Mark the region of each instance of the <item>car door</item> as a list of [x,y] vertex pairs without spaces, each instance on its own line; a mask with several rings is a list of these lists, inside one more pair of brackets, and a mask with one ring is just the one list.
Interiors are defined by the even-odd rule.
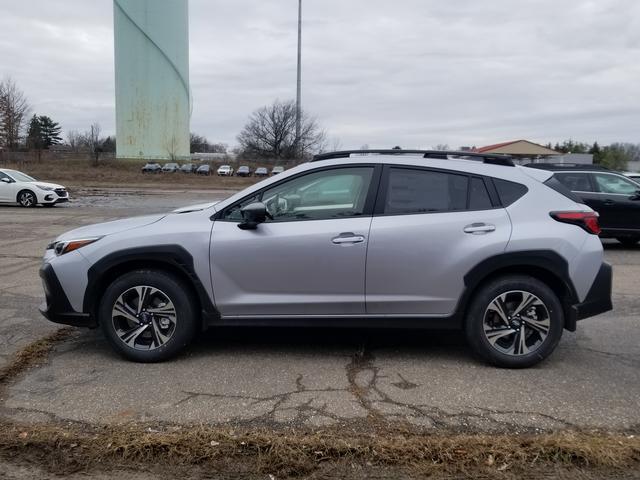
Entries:
[[[381,167],[361,165],[349,167],[320,169],[284,180],[221,211],[214,222],[211,245],[211,274],[216,305],[223,316],[293,316],[360,315],[365,313],[364,292],[366,254],[374,200]],[[258,201],[264,202],[273,218],[261,224],[254,230],[243,230],[239,228],[242,207]]]
[[426,315],[443,316],[453,313],[464,288],[464,276],[482,260],[504,252],[511,233],[511,223],[505,209],[499,206],[497,198],[490,197],[486,179],[452,172],[394,166],[385,168],[369,237],[366,277],[366,306],[368,314],[401,315]]
[[619,174],[600,172],[594,172],[593,177],[597,192],[605,209],[607,218],[607,223],[606,227],[617,230],[640,230],[640,197],[638,193],[640,186],[631,180]]
[[15,189],[13,180],[9,176],[2,172],[0,172],[0,202],[15,202],[15,196],[14,191]]

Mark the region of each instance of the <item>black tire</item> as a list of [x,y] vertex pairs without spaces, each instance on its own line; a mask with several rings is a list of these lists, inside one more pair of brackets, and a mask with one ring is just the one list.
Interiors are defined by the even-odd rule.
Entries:
[[[564,316],[562,306],[558,298],[546,284],[530,276],[512,275],[494,279],[476,293],[469,307],[465,321],[465,333],[468,343],[477,355],[485,361],[499,367],[508,368],[526,368],[541,362],[553,352],[561,338],[564,326]],[[510,316],[516,312],[519,299],[524,300],[523,292],[534,295],[539,301],[530,307],[532,315]],[[500,315],[492,307],[501,295],[500,303],[506,307],[505,321],[510,325],[505,325]],[[532,316],[542,319],[546,325],[541,328],[547,329],[546,336],[534,328],[540,322]],[[506,353],[513,338],[513,350],[522,349],[521,353],[517,351]],[[521,333],[524,334],[524,347],[520,347]],[[493,334],[495,338],[493,345],[488,337]],[[514,331],[514,334],[504,335],[509,331]],[[493,333],[485,333],[485,323],[488,331]]]
[[37,206],[37,197],[32,191],[28,190],[23,190],[18,193],[16,199],[18,204],[19,204],[23,207],[28,208],[32,208]]
[[[165,361],[175,356],[191,343],[197,331],[199,309],[195,297],[180,279],[169,273],[158,270],[140,270],[125,274],[117,279],[107,288],[99,306],[98,319],[102,330],[112,347],[125,358],[136,362],[149,363]],[[129,345],[120,337],[127,328],[131,328],[129,333],[143,328],[145,323],[142,317],[137,325],[121,316],[114,317],[112,313],[117,301],[127,295],[135,295],[134,288],[142,286],[157,289],[162,295],[162,299],[168,299],[175,312],[175,322],[164,332],[168,337],[153,332],[161,332],[162,313],[152,319],[147,318],[147,329],[137,335],[133,341],[134,345]],[[155,294],[156,309],[164,307],[162,303],[158,303],[157,296],[160,294]],[[164,343],[154,340],[163,337]],[[144,349],[146,341],[150,344]]]
[[620,237],[616,238],[621,244],[628,247],[632,247],[636,245],[640,242],[640,236],[630,236],[628,237]]

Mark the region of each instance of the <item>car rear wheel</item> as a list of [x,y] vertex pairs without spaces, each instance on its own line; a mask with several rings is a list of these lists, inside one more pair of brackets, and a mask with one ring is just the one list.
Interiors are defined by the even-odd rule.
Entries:
[[630,236],[628,237],[618,237],[617,240],[622,244],[625,246],[629,247],[637,245],[640,241],[640,236]]
[[23,207],[28,208],[35,207],[37,204],[37,199],[34,193],[28,190],[23,190],[18,194],[17,199],[18,203]]
[[177,277],[162,271],[145,270],[128,273],[118,278],[107,288],[99,308],[99,323],[110,344],[124,357],[133,361],[147,363],[164,361],[178,354],[193,340],[197,327],[197,313],[196,302],[192,294]]
[[564,326],[564,317],[562,307],[556,295],[547,285],[533,277],[523,276],[505,276],[492,281],[476,294],[470,306],[465,325],[465,331],[468,343],[481,358],[494,365],[507,368],[525,368],[535,365],[550,355],[560,341]]

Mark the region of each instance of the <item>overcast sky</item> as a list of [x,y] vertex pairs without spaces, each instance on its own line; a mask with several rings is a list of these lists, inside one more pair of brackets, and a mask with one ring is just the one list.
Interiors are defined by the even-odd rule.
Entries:
[[[568,139],[605,142],[620,141],[640,142],[640,1],[634,0],[304,0],[303,105],[342,147],[355,148],[367,143],[372,147],[428,148],[440,144],[477,146],[522,138],[544,143]],[[84,130],[96,120],[107,135],[115,131],[113,53],[113,8],[110,0],[0,0],[0,77],[10,75],[26,93],[36,113],[52,116],[66,130]],[[236,143],[235,138],[251,111],[274,100],[295,98],[297,1],[293,0],[190,0],[190,72],[194,103],[191,129],[217,142]]]

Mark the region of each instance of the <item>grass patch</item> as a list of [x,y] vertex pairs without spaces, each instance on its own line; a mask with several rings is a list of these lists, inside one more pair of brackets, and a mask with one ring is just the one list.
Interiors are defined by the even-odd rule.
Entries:
[[39,180],[52,182],[74,187],[89,187],[93,186],[110,187],[165,187],[179,188],[184,187],[206,189],[239,189],[255,183],[261,179],[253,177],[248,178],[236,177],[218,177],[215,173],[215,167],[211,176],[204,176],[192,174],[177,173],[163,174],[141,174],[141,167],[147,162],[115,160],[109,160],[93,167],[89,162],[75,159],[65,159],[42,162],[2,163],[2,168],[21,170]]
[[13,360],[7,365],[0,369],[0,387],[4,386],[28,369],[38,365],[44,361],[54,346],[59,342],[64,340],[69,337],[74,330],[70,328],[64,328],[56,331],[51,334],[28,345],[24,348],[17,352]]
[[425,475],[509,472],[513,474],[525,473],[533,468],[594,469],[638,469],[640,465],[640,438],[630,435],[595,432],[567,432],[538,435],[427,435],[403,430],[362,433],[330,429],[318,431],[272,430],[238,430],[201,426],[166,426],[162,428],[142,425],[108,426],[70,425],[20,425],[0,423],[0,452],[3,456],[37,463],[56,473],[69,473],[85,469],[98,469],[104,465],[114,468],[136,469],[149,465],[171,468],[182,467],[202,467],[222,472],[230,469],[237,471],[238,465],[248,472],[290,477],[308,475],[329,464],[344,463],[366,466],[400,468],[411,474]]

